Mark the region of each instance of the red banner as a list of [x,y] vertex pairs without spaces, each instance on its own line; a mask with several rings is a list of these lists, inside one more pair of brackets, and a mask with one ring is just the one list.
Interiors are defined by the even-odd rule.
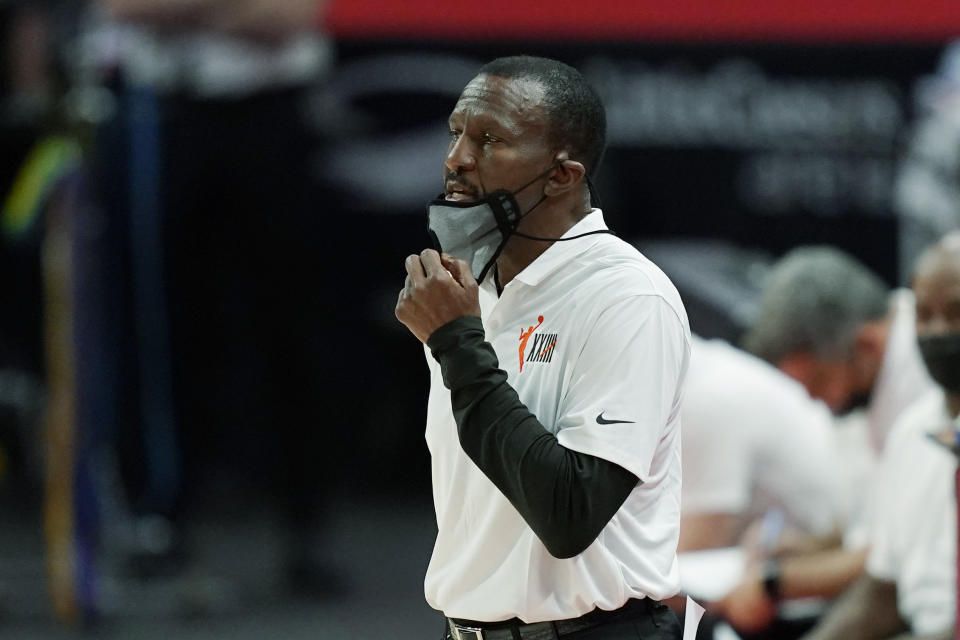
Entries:
[[471,3],[439,2],[432,0],[333,0],[327,8],[326,26],[335,36],[345,39],[434,39],[507,40],[558,39],[578,41],[607,40],[672,40],[844,42],[940,42],[960,37],[960,7],[955,0],[805,0],[801,2],[782,0],[683,0],[678,2],[594,0],[485,0]]

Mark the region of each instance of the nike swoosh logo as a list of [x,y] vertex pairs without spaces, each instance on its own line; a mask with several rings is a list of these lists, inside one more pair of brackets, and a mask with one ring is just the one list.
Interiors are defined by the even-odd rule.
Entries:
[[596,417],[596,421],[598,424],[605,425],[621,423],[634,423],[634,421],[620,420],[613,420],[607,419],[603,417],[603,411]]

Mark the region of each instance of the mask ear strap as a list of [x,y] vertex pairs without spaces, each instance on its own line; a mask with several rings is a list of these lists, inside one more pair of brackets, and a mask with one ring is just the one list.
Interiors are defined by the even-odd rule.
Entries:
[[590,197],[590,202],[592,207],[598,208],[602,208],[602,206],[598,191],[595,185],[589,175],[586,179],[588,190]]
[[512,195],[516,195],[547,175],[560,166],[561,162],[559,161],[554,161],[548,168],[517,189],[512,192]]
[[547,196],[544,194],[538,201],[525,212],[519,216],[513,226],[514,231],[518,227],[522,219],[528,215],[546,200]]
[[494,264],[512,235],[514,234],[522,219],[546,200],[547,196],[543,194],[539,200],[529,209],[525,212],[520,212],[514,196],[548,174],[559,166],[560,162],[555,162],[544,171],[512,193],[507,191],[495,192],[489,200],[490,206],[498,223],[502,223],[511,232],[502,234],[503,238],[477,278],[477,283],[482,283],[490,269]]

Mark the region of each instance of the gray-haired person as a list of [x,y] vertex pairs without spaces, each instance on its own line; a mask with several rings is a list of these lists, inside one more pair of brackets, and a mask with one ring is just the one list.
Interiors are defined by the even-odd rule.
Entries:
[[744,347],[802,383],[812,397],[823,401],[842,418],[837,420],[836,442],[841,458],[845,508],[842,534],[814,545],[818,550],[776,558],[760,572],[753,572],[716,607],[731,623],[742,629],[755,629],[765,624],[773,600],[817,596],[831,598],[849,586],[863,571],[874,495],[873,488],[882,450],[892,424],[911,403],[934,386],[926,372],[916,343],[914,298],[910,290],[891,290],[879,276],[848,254],[832,246],[803,246],[792,250],[775,263],[765,283],[757,316],[743,339]]

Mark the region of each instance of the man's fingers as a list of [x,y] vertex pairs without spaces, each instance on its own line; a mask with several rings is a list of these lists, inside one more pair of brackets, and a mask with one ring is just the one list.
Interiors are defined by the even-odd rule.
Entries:
[[427,249],[420,253],[420,260],[427,277],[433,276],[446,277],[447,270],[442,263],[439,253],[432,249]]
[[404,265],[409,277],[415,285],[423,281],[427,277],[419,256],[411,254],[406,259]]
[[453,276],[458,283],[465,287],[471,284],[475,284],[475,279],[467,262],[463,260],[457,259],[447,254],[443,254],[441,257],[442,264]]

